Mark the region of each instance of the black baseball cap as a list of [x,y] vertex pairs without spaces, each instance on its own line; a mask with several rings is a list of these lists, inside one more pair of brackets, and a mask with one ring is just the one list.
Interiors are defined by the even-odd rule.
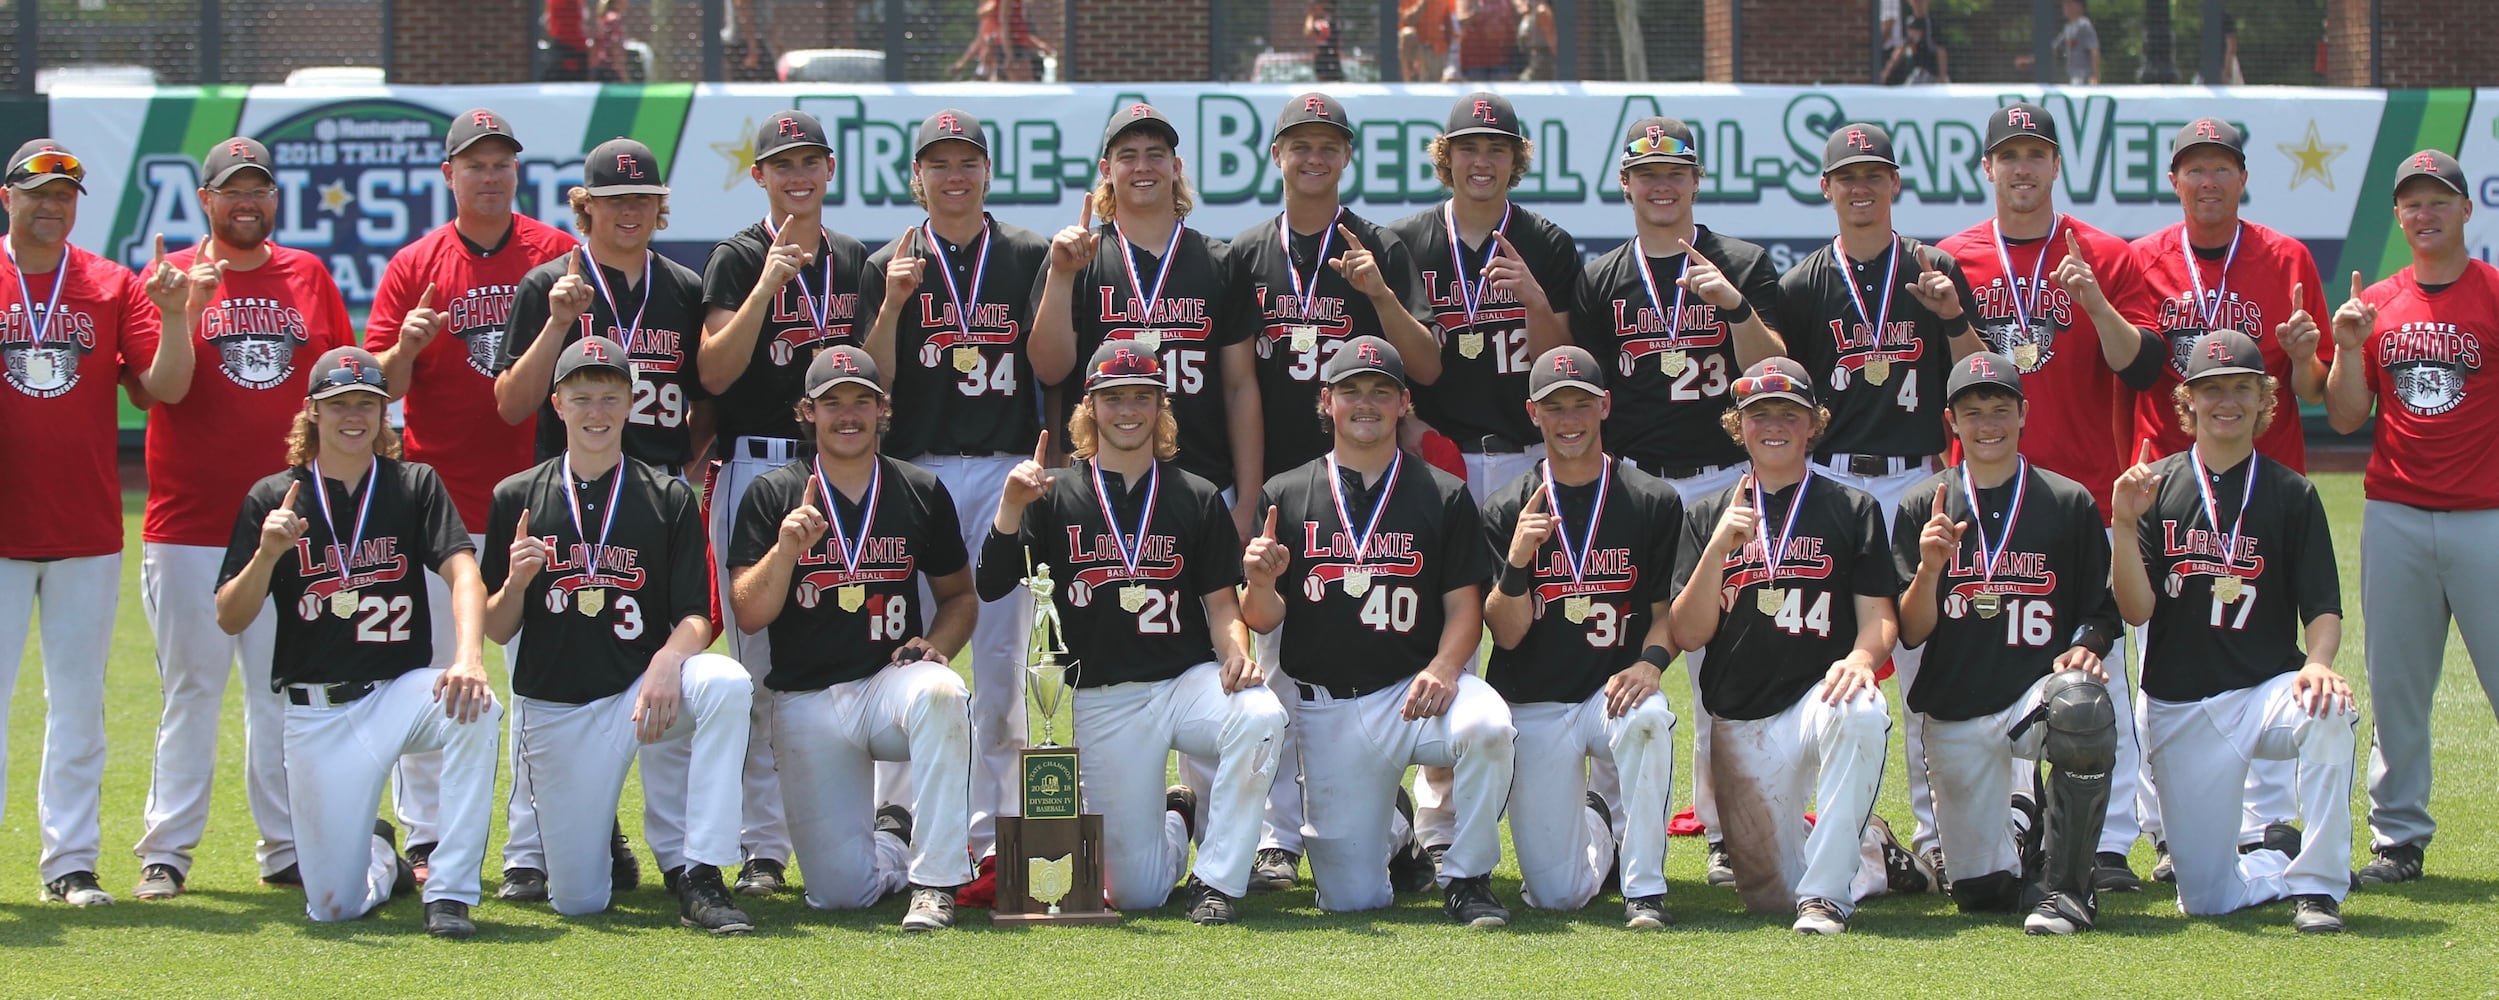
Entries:
[[1524,140],[1525,136],[1514,108],[1507,99],[1487,91],[1478,91],[1462,97],[1452,106],[1443,133],[1446,138],[1477,134],[1495,135]]
[[1812,380],[1798,362],[1784,356],[1767,358],[1750,366],[1734,384],[1735,404],[1739,410],[1772,399],[1785,400],[1809,409],[1817,406]]
[[510,143],[516,153],[524,148],[517,138],[506,119],[494,111],[482,107],[468,110],[454,117],[445,137],[445,160],[451,159],[479,141],[489,137],[496,137]]
[[1120,136],[1132,130],[1141,129],[1152,131],[1161,136],[1174,151],[1179,148],[1179,134],[1170,121],[1150,104],[1139,102],[1114,112],[1106,124],[1102,138],[1100,155],[1107,157],[1112,147]]
[[915,159],[936,143],[944,141],[960,141],[972,144],[985,158],[991,153],[982,123],[969,113],[954,109],[944,109],[926,118],[918,128],[913,148],[913,155]]
[[1360,374],[1379,374],[1388,376],[1403,386],[1407,384],[1401,356],[1392,344],[1377,336],[1360,336],[1343,341],[1340,348],[1323,369],[1322,378],[1327,385],[1335,385]]
[[274,174],[269,164],[273,161],[270,153],[262,143],[249,137],[237,136],[218,142],[203,160],[203,187],[219,188],[236,173],[249,169],[259,170],[274,180]]
[[1158,356],[1132,339],[1105,340],[1093,353],[1085,371],[1084,391],[1088,393],[1104,389],[1122,386],[1147,386],[1159,389],[1166,387]]
[[1666,117],[1648,117],[1632,123],[1625,136],[1619,166],[1625,168],[1635,165],[1656,162],[1701,165],[1692,129],[1682,120]]
[[1344,132],[1349,140],[1354,136],[1354,130],[1344,106],[1336,99],[1323,93],[1311,92],[1292,97],[1279,115],[1271,134],[1271,143],[1293,127],[1306,124],[1320,124],[1332,126]]
[[640,194],[667,195],[669,190],[655,156],[644,143],[619,136],[600,144],[588,154],[584,166],[585,189],[590,196],[603,197]]
[[636,377],[633,364],[626,349],[613,340],[604,337],[590,336],[564,346],[555,367],[554,382],[559,384],[585,370],[602,369],[619,373],[629,381]]
[[1947,379],[1945,403],[1948,407],[1965,392],[1982,387],[2000,388],[2019,398],[2025,398],[2021,385],[2018,368],[2008,356],[1992,351],[1973,352],[1955,364]]
[[380,362],[372,353],[357,347],[347,346],[330,349],[318,358],[310,374],[308,389],[308,399],[321,400],[352,392],[366,392],[387,397],[387,381]]
[[2425,149],[2408,156],[2395,176],[2393,190],[2399,193],[2407,182],[2416,177],[2430,177],[2460,195],[2466,194],[2466,179],[2460,164],[2453,156],[2437,149]]
[[1826,141],[1821,172],[1826,175],[1840,168],[1860,162],[1877,162],[1898,169],[1891,137],[1882,127],[1868,123],[1848,123],[1834,130]]
[[1541,400],[1552,393],[1565,388],[1578,389],[1597,396],[1606,395],[1603,369],[1588,351],[1574,346],[1563,346],[1549,350],[1537,358],[1531,373],[1528,400]]
[[1992,151],[2002,143],[2019,138],[2041,139],[2052,147],[2060,146],[2055,121],[2041,106],[2026,102],[2020,102],[1999,108],[1989,116],[1985,131],[1985,151]]
[[758,164],[774,155],[787,150],[812,146],[824,149],[830,155],[832,150],[825,131],[818,119],[805,112],[792,109],[775,112],[767,116],[757,127],[754,138],[753,163]]
[[23,143],[7,161],[6,182],[11,189],[30,190],[58,180],[68,180],[84,194],[83,179],[85,172],[82,162],[57,141],[50,138],[36,138]]
[[2243,374],[2266,375],[2265,361],[2258,343],[2247,334],[2234,330],[2217,330],[2206,334],[2195,346],[2184,380],[2190,383],[2204,378]]
[[2219,118],[2203,117],[2187,123],[2174,135],[2169,160],[2171,169],[2175,169],[2180,158],[2189,150],[2198,146],[2211,145],[2226,149],[2244,165],[2245,135],[2237,126]]
[[879,371],[871,356],[861,347],[845,344],[827,348],[819,352],[807,368],[804,379],[807,399],[820,399],[837,386],[844,384],[862,385],[881,395],[885,394]]

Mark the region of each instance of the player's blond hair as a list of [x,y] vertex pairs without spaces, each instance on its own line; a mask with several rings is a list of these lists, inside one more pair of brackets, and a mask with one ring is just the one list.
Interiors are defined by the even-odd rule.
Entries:
[[[306,406],[295,415],[286,439],[286,461],[288,465],[303,465],[319,455],[319,435],[312,418],[314,402],[308,400]],[[375,455],[398,460],[402,453],[400,432],[385,420],[380,422],[380,434],[375,441]]]
[[[2270,373],[2259,376],[2264,400],[2255,425],[2254,436],[2261,436],[2268,430],[2279,408],[2279,380]],[[2172,389],[2173,407],[2182,432],[2191,437],[2196,433],[2196,421],[2189,404],[2192,394],[2188,383],[2182,382]]]
[[[1719,421],[1723,431],[1738,444],[1742,444],[1740,407],[1731,407],[1721,412]],[[1814,423],[1807,445],[1809,449],[1821,439],[1831,422],[1831,414],[1827,407],[1817,405],[1812,408]]]
[[[1451,138],[1446,135],[1439,135],[1431,139],[1427,147],[1429,157],[1434,166],[1435,176],[1444,187],[1453,191],[1456,187],[1452,165]],[[1532,170],[1534,144],[1532,140],[1516,137],[1500,136],[1512,145],[1516,153],[1511,174],[1505,187],[1515,189]]]
[[[1071,415],[1066,428],[1072,457],[1082,460],[1092,458],[1099,448],[1099,433],[1092,394],[1088,393],[1080,401]],[[1176,417],[1168,394],[1164,394],[1160,402],[1153,447],[1156,459],[1168,461],[1175,457],[1178,450]]]
[[[584,186],[574,186],[567,191],[568,204],[573,214],[576,232],[586,236],[590,230],[590,220],[587,208],[593,197]],[[668,228],[669,210],[668,195],[659,195],[654,231]]]

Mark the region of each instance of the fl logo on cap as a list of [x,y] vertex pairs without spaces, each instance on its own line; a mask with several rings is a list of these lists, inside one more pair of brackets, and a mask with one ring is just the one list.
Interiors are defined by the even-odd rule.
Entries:
[[1873,146],[1870,137],[1863,129],[1851,128],[1846,134],[1846,144],[1849,148],[1858,149],[1872,150]]
[[2031,130],[2035,128],[2032,117],[2028,110],[2020,107],[2015,107],[2008,110],[2007,120],[2009,124],[2025,130]]

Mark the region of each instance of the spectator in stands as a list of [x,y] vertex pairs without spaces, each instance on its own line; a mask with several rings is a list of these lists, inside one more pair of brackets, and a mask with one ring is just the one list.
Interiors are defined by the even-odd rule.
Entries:
[[982,0],[977,11],[979,27],[973,40],[955,64],[949,68],[949,75],[962,76],[969,68],[972,79],[996,82],[1035,82],[1045,77],[1044,59],[1056,57],[1055,49],[1040,40],[1032,30],[1021,0]]
[[[1902,0],[1879,0],[1878,9],[1877,42],[1884,64],[1888,66],[1895,53],[1905,44],[1906,38],[1902,13]],[[1878,73],[1877,82],[1884,82]]]
[[1312,62],[1315,78],[1319,82],[1340,82],[1344,80],[1332,0],[1313,0],[1307,5],[1302,31],[1312,46]]
[[1457,0],[1455,10],[1456,39],[1453,48],[1452,73],[1443,75],[1445,81],[1469,80],[1488,81],[1515,78],[1518,66],[1518,28],[1523,12],[1516,0]]
[[2063,7],[2066,22],[2051,47],[2055,56],[2063,65],[2066,81],[2074,85],[2097,84],[2101,82],[2101,48],[2094,24],[2087,15],[2086,0],[2064,0]]
[[777,79],[777,58],[769,40],[771,36],[758,0],[729,0],[732,15],[721,31],[728,79],[734,81],[771,81]]
[[582,81],[588,79],[588,35],[586,0],[546,0],[544,17],[545,55],[540,68],[539,79],[546,81]]
[[[625,43],[624,10],[628,0],[589,0],[585,30],[587,37],[587,63],[589,79],[602,82],[624,82],[639,80]],[[550,0],[550,8],[563,0]],[[577,1],[566,6],[581,7]]]
[[1518,33],[1518,44],[1524,55],[1526,67],[1519,77],[1523,80],[1555,80],[1558,57],[1558,41],[1554,6],[1551,0],[1532,0],[1521,18]]
[[1936,35],[1932,15],[1913,15],[1905,21],[1906,42],[1894,51],[1882,75],[1887,86],[1949,83],[1947,54],[1940,39]]
[[1426,82],[1439,79],[1449,62],[1452,13],[1451,0],[1403,0],[1400,10],[1399,53],[1403,81]]

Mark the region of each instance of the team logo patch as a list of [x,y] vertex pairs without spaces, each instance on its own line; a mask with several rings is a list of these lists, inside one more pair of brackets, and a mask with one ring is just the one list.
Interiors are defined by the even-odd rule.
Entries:
[[2042,368],[2053,355],[2054,327],[2041,320],[2034,320],[2026,329],[2011,317],[1997,323],[1984,325],[1981,333],[1992,349],[2013,359],[2017,368],[2024,374],[2033,373]]
[[30,396],[41,399],[55,398],[71,391],[79,382],[78,368],[84,352],[73,343],[48,339],[41,347],[25,342],[6,345],[0,352],[0,364],[5,364],[5,376],[10,385]]
[[2446,413],[2461,405],[2465,396],[2465,372],[2455,363],[2422,360],[2394,365],[2388,371],[2394,393],[2405,408],[2419,415],[2428,416]]
[[463,331],[458,335],[466,345],[467,364],[479,374],[491,377],[495,374],[493,365],[504,338],[504,329],[500,327],[485,327]]
[[219,303],[203,314],[200,335],[219,352],[221,372],[237,385],[253,390],[273,389],[294,382],[296,350],[310,338],[302,311],[276,300],[264,298],[232,298]]
[[2186,374],[2200,347],[2210,331],[2190,328],[2169,331],[2170,363],[2174,373],[2181,377]]

